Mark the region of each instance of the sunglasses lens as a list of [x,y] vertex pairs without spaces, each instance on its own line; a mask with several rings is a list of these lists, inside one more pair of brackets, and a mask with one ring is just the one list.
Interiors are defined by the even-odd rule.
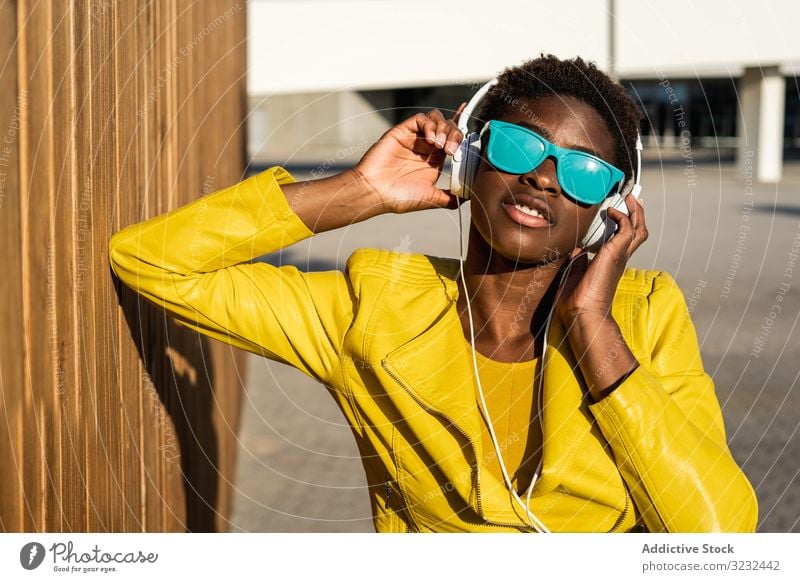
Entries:
[[490,129],[490,136],[487,153],[488,160],[493,166],[502,171],[514,174],[522,174],[531,171],[541,163],[545,149],[545,144],[535,136],[531,134],[521,127],[510,125],[493,125]]
[[563,156],[559,161],[559,180],[563,189],[572,196],[582,202],[592,204],[600,203],[612,189],[612,177],[610,169],[591,157],[575,153]]
[[530,172],[539,166],[549,151],[556,157],[558,179],[563,191],[577,201],[589,204],[601,203],[609,193],[614,183],[622,179],[622,172],[588,154],[578,151],[554,147],[542,137],[528,129],[515,124],[491,120],[489,124],[489,138],[486,153],[489,163],[500,171],[512,174],[524,174]]

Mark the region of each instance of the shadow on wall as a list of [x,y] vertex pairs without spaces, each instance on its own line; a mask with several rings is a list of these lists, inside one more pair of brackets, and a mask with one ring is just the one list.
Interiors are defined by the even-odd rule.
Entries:
[[174,427],[175,439],[168,438],[161,448],[167,462],[179,459],[185,497],[186,532],[215,532],[220,494],[219,454],[212,407],[215,401],[213,360],[208,349],[209,340],[200,334],[178,324],[162,310],[141,297],[121,283],[112,273],[118,298],[143,365],[150,378],[163,410]]

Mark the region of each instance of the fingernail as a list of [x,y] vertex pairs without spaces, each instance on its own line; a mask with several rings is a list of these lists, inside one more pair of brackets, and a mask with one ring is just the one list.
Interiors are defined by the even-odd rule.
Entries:
[[641,196],[637,198],[638,203],[642,206],[643,206],[643,199]]

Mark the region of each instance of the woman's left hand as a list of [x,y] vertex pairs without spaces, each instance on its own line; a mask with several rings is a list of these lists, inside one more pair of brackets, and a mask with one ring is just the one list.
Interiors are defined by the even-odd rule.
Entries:
[[571,324],[581,317],[604,318],[610,317],[612,303],[617,285],[625,270],[627,262],[633,253],[648,237],[642,204],[631,194],[624,198],[630,215],[613,208],[608,208],[608,216],[616,222],[617,230],[613,237],[602,246],[590,264],[586,251],[578,246],[570,255],[569,272],[556,300],[555,312],[564,324]]

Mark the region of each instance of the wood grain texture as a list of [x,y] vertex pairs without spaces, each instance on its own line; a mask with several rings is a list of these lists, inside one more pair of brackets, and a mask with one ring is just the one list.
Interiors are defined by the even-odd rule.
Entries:
[[4,312],[3,320],[4,332],[0,334],[0,424],[0,460],[4,468],[0,484],[0,497],[3,501],[0,510],[0,527],[4,530],[20,530],[30,510],[23,495],[24,480],[23,413],[25,395],[24,388],[23,350],[21,340],[24,335],[23,298],[21,285],[22,273],[21,243],[22,237],[19,177],[20,161],[17,61],[19,54],[16,40],[17,36],[16,6],[14,2],[2,2],[0,6],[0,96],[0,210],[0,259],[4,272],[0,280],[0,291]]
[[227,531],[246,354],[181,327],[112,277],[107,256],[108,239],[116,231],[244,179],[246,94],[245,75],[246,10],[244,0],[95,0],[77,3],[66,0],[0,0],[0,261],[5,271],[0,279],[0,299],[4,306],[4,333],[0,335],[0,531]]

